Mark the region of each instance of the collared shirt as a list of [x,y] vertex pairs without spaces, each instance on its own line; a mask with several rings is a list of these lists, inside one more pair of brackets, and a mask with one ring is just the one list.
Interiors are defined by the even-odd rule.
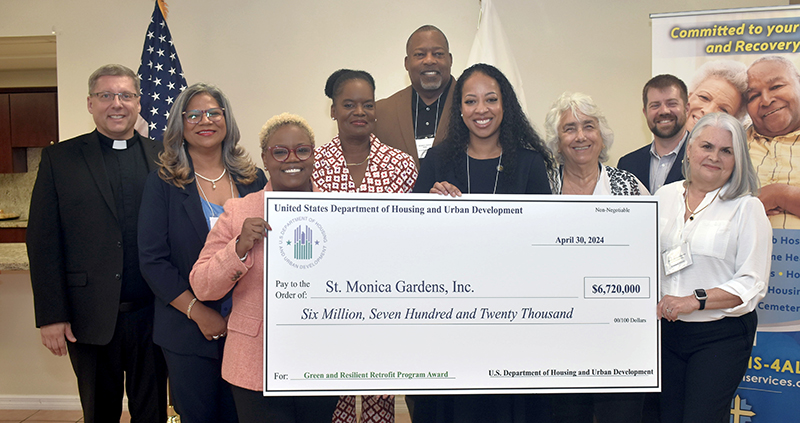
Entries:
[[419,96],[416,90],[412,88],[411,104],[412,118],[415,134],[415,138],[418,139],[435,136],[438,125],[445,108],[444,106],[452,80],[450,80],[438,99],[430,105],[426,105],[424,101]]
[[[750,126],[747,131],[749,148],[752,164],[755,169],[762,187],[768,185],[778,183],[800,186],[800,130],[785,135],[773,137],[766,137],[757,133],[754,127]],[[784,211],[778,214],[768,217],[773,228],[781,229],[800,229],[800,217]]]
[[655,142],[651,143],[650,155],[650,175],[649,192],[653,193],[663,186],[667,178],[669,173],[678,157],[678,154],[681,148],[688,138],[688,131],[685,131],[684,135],[681,140],[673,150],[667,154],[659,156],[656,149]]
[[369,160],[364,177],[358,189],[347,167],[342,150],[341,142],[338,136],[329,143],[315,149],[315,158],[314,169],[312,179],[322,192],[368,192],[403,193],[411,191],[416,181],[418,174],[414,160],[407,154],[399,150],[380,143],[376,136],[371,134]]
[[[664,252],[679,245],[683,242],[688,242],[691,252],[692,264],[667,276],[661,263],[661,295],[685,296],[693,295],[695,289],[702,288],[706,289],[719,288],[740,298],[743,303],[733,308],[697,310],[689,314],[679,316],[679,320],[691,322],[704,322],[718,320],[727,316],[736,317],[753,311],[760,300],[766,296],[771,263],[772,232],[762,204],[757,198],[749,195],[729,200],[715,199],[718,190],[707,193],[702,202],[694,209],[698,211],[692,220],[685,220],[684,181],[678,181],[665,186],[656,193],[660,198],[660,250]],[[729,185],[720,188],[724,194]]]

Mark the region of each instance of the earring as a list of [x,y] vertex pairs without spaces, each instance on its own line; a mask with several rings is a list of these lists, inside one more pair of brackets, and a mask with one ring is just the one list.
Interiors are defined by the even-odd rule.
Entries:
[[461,113],[460,116],[463,117],[463,113]]
[[332,121],[335,121],[337,119],[335,117],[331,117]]

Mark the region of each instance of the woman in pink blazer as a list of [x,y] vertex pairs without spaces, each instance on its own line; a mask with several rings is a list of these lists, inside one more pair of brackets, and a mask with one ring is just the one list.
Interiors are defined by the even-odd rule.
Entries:
[[287,422],[330,423],[338,397],[263,397],[263,329],[263,238],[271,228],[264,219],[264,191],[319,191],[312,183],[314,138],[313,132],[306,121],[301,117],[284,113],[268,120],[259,134],[265,168],[270,173],[270,181],[263,190],[239,199],[229,199],[225,205],[225,211],[209,234],[204,247],[190,275],[190,282],[197,299],[203,301],[219,299],[233,288],[233,303],[228,324],[228,338],[222,362],[222,377],[231,384],[240,422]]

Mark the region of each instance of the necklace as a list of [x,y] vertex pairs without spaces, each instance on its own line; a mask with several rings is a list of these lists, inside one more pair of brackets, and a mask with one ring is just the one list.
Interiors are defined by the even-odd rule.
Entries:
[[687,210],[690,213],[689,220],[694,220],[694,216],[696,215],[712,204],[718,196],[721,190],[720,188],[710,202],[703,207],[695,211],[692,210],[689,205],[688,200],[688,186],[687,189],[685,197],[685,205]]
[[[199,188],[200,192],[207,203],[209,203],[209,207],[211,208],[211,212],[212,216],[210,217],[216,217],[216,213],[215,213],[213,208],[210,207],[211,202],[208,199],[202,188],[202,187],[198,182],[197,187]],[[231,198],[235,198],[233,187],[232,178],[229,178],[229,180],[231,191]],[[217,182],[220,178],[222,177],[218,178],[217,177]]]
[[223,168],[223,171],[221,175],[215,179],[211,179],[204,176],[196,172],[194,174],[202,179],[212,183],[212,189],[216,190],[216,182],[223,178],[223,177],[226,173],[227,168]]
[[[493,190],[492,194],[495,194],[498,182],[499,176],[499,172],[503,170],[502,161],[502,150],[501,152],[496,169],[496,176]],[[466,154],[466,167],[468,179],[468,194],[471,193],[471,178],[470,173],[469,158],[470,158],[468,154]]]
[[357,163],[347,163],[346,158],[345,161],[345,165],[348,167],[353,166],[357,166],[362,165],[367,162],[368,162],[370,158],[370,154],[368,153],[367,157],[361,162]]

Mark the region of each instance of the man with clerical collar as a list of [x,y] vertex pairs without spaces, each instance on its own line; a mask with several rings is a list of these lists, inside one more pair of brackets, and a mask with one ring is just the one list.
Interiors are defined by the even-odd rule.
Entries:
[[654,77],[647,82],[643,89],[643,111],[649,128],[653,134],[653,142],[620,158],[617,167],[631,172],[653,193],[663,185],[683,179],[681,167],[688,132],[685,128],[687,119],[688,103],[687,87],[683,81],[673,75],[663,74]]
[[759,199],[763,202],[773,228],[792,229],[800,229],[800,157],[800,85],[800,76],[796,67],[790,60],[780,56],[764,56],[755,61],[747,71],[748,87],[745,97],[747,110],[752,122],[747,132],[750,155],[761,184]]
[[154,171],[161,144],[141,136],[133,130],[140,108],[140,79],[131,69],[120,65],[104,65],[89,77],[88,111],[93,115],[96,131],[44,148],[32,195],[27,233],[27,244],[36,318],[43,344],[56,356],[68,355],[76,375],[85,422],[119,422],[121,414],[123,394],[126,387],[132,421],[166,422],[166,368],[161,350],[152,342],[153,312],[153,294],[140,273],[138,257],[138,213],[145,180],[149,172]]
[[406,43],[405,68],[408,72],[411,85],[387,98],[376,102],[376,123],[375,134],[381,142],[401,150],[412,156],[419,168],[420,162],[430,147],[441,142],[447,129],[452,98],[452,87],[454,79],[451,75],[452,59],[447,38],[441,30],[431,25],[424,25],[413,32]]

